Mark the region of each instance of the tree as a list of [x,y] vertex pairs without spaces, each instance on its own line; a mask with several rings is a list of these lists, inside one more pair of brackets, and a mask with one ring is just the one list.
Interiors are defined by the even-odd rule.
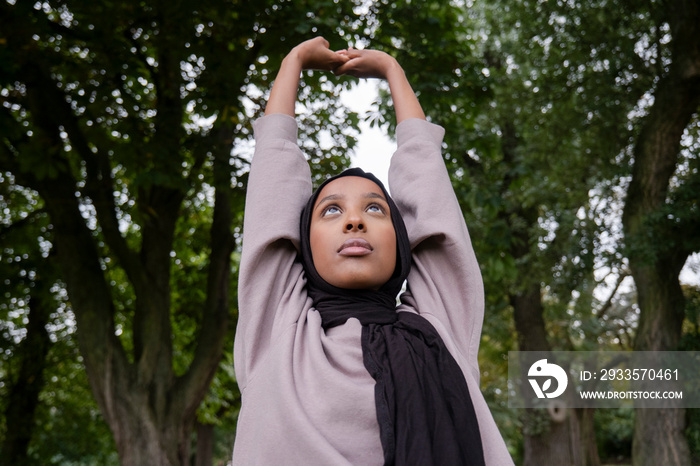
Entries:
[[[635,350],[656,351],[670,351],[678,349],[685,315],[685,301],[679,279],[680,272],[691,253],[700,250],[700,223],[697,204],[699,180],[697,172],[697,154],[684,163],[692,165],[690,172],[677,174],[682,158],[680,149],[683,135],[689,126],[697,131],[697,114],[700,107],[700,6],[697,2],[680,0],[657,6],[659,21],[655,32],[658,39],[655,57],[659,64],[658,80],[653,91],[653,103],[647,111],[633,146],[634,165],[625,203],[623,221],[630,268],[635,281],[641,313],[635,344]],[[685,434],[685,411],[681,409],[665,410],[643,410],[636,411],[633,455],[634,465],[670,464],[690,465],[690,454]]]
[[[235,273],[251,135],[250,120],[260,114],[266,89],[283,56],[293,45],[313,35],[326,35],[334,49],[368,43],[379,24],[373,10],[360,1],[348,2],[266,0],[262,1],[104,2],[94,4],[70,0],[11,2],[0,3],[0,142],[0,170],[16,188],[26,190],[38,201],[28,212],[44,211],[51,233],[47,246],[55,261],[77,322],[77,338],[92,392],[112,433],[122,464],[187,464],[196,412],[218,368],[220,376],[205,407],[200,408],[198,432],[209,439],[209,425],[224,411],[236,412],[237,394],[220,386],[234,384],[228,361],[220,365],[222,353],[229,350],[236,284]],[[300,95],[302,149],[308,154],[315,179],[346,166],[358,117],[338,107],[334,97],[349,80],[330,81],[327,75],[308,73]],[[434,2],[419,2],[429,9],[411,7],[417,25],[431,25]],[[431,26],[425,41],[450,31]],[[387,10],[383,20],[395,23],[400,13]],[[199,460],[207,455],[203,441],[198,451]]]
[[[487,290],[487,317],[481,346],[499,358],[516,345],[508,330],[518,329],[520,350],[551,350],[544,315],[543,291],[555,285],[547,273],[560,266],[568,273],[567,293],[584,286],[581,277],[591,270],[593,248],[590,243],[595,234],[594,221],[587,228],[576,213],[588,204],[588,191],[594,182],[594,169],[605,164],[605,159],[592,162],[582,147],[586,136],[569,131],[585,120],[589,107],[577,109],[578,95],[570,89],[580,82],[586,83],[585,90],[593,93],[597,83],[589,79],[592,70],[567,83],[565,74],[550,75],[547,70],[560,56],[551,56],[544,44],[553,39],[558,31],[545,30],[540,44],[524,39],[530,30],[515,34],[509,21],[526,15],[510,2],[491,6],[475,5],[461,9],[435,2],[428,5],[434,20],[426,28],[418,27],[409,20],[382,23],[377,35],[385,48],[399,47],[407,73],[411,76],[427,113],[437,122],[446,127],[447,163],[452,171],[456,190],[462,204],[482,268]],[[546,430],[525,431],[526,463],[573,463],[581,445],[569,443],[578,436],[568,430],[579,427],[545,420]],[[542,239],[550,234],[542,226],[546,222],[557,226],[556,241],[546,245]],[[387,9],[402,11],[405,18],[413,17],[410,4],[392,3]],[[431,27],[448,31],[436,43],[427,39]],[[534,30],[543,6],[538,8],[527,28]],[[567,177],[583,181],[575,187],[563,180]],[[500,370],[504,379],[502,362],[488,367],[493,371]],[[575,229],[583,233],[575,242],[569,239]],[[572,38],[564,35],[556,39],[566,44]],[[505,386],[489,393],[506,393]],[[402,34],[406,30],[421,31],[413,35]],[[515,327],[509,311],[515,310]],[[565,108],[554,104],[566,101]]]
[[[232,259],[243,201],[247,161],[240,151],[231,156],[232,143],[250,138],[248,119],[260,110],[254,86],[266,87],[275,66],[290,46],[310,34],[335,35],[358,26],[352,3],[185,1],[177,3],[44,1],[38,3],[4,2],[0,5],[1,119],[0,169],[13,185],[34,192],[41,200],[28,214],[42,210],[50,219],[50,245],[76,317],[78,341],[92,391],[111,430],[122,464],[187,464],[196,411],[218,367],[232,314]],[[329,133],[339,144],[311,154],[316,173],[342,166],[344,148],[352,145],[338,129]],[[310,141],[318,141],[321,127],[345,120],[345,115],[328,105],[303,126]],[[332,97],[337,87],[312,77],[303,102],[323,102]],[[311,12],[326,9],[322,17]],[[192,326],[179,326],[188,318]]]
[[[456,37],[448,36],[433,49],[417,34],[405,49],[418,57],[440,56],[428,71],[425,60],[409,71],[419,76],[414,81],[428,83],[420,96],[434,120],[447,127],[447,158],[482,267],[487,290],[488,316],[500,315],[499,325],[508,320],[508,310],[512,308],[520,350],[576,349],[574,335],[582,331],[571,326],[570,310],[592,322],[592,331],[604,325],[594,313],[595,270],[606,266],[623,275],[624,265],[620,251],[604,252],[603,238],[615,228],[608,216],[617,215],[614,197],[621,181],[629,175],[630,143],[639,130],[637,103],[653,86],[659,71],[656,63],[649,59],[658,44],[650,39],[660,21],[658,5],[642,5],[635,2],[604,2],[580,4],[568,2],[498,2],[487,5],[470,4],[462,11],[463,29]],[[579,437],[579,432],[592,429],[592,418],[569,416],[568,426],[545,419],[540,428],[525,432],[525,464],[597,464],[597,453],[591,437]],[[461,44],[463,52],[454,54],[453,41]],[[384,32],[398,29],[403,25],[382,26]],[[443,92],[428,94],[431,86]],[[436,25],[446,16],[436,15]],[[498,331],[487,328],[485,334]]]
[[[0,310],[2,317],[2,347],[14,354],[13,361],[3,361],[3,369],[0,376],[4,390],[2,407],[4,426],[4,438],[0,446],[0,465],[28,464],[28,447],[31,439],[40,393],[44,386],[44,372],[47,354],[52,344],[47,329],[56,301],[51,289],[57,279],[53,258],[42,251],[40,242],[29,240],[46,233],[46,214],[40,211],[31,212],[32,198],[19,190],[14,190],[3,176],[0,185],[0,195],[6,206],[13,206],[12,211],[6,209],[0,230],[0,240],[5,246],[0,253],[0,264],[1,276],[7,277],[4,282],[6,292],[0,299]],[[28,314],[13,313],[14,304],[19,301],[29,310]],[[27,331],[25,337],[18,342],[18,329],[23,328]],[[26,327],[16,324],[26,319]]]
[[59,464],[81,461],[85,464],[117,464],[114,444],[93,400],[76,345],[72,338],[74,326],[72,313],[66,301],[65,292],[56,267],[56,257],[51,248],[52,233],[49,219],[36,194],[12,182],[11,175],[5,174],[0,181],[0,201],[2,216],[0,231],[0,275],[3,285],[3,293],[0,297],[0,346],[3,350],[0,357],[0,465]]
[[[484,63],[480,66],[489,95],[488,105],[481,108],[481,116],[461,132],[454,128],[457,139],[448,141],[458,183],[465,194],[465,212],[473,228],[477,253],[481,259],[491,312],[502,314],[511,308],[518,337],[517,348],[522,351],[575,350],[582,345],[572,329],[572,315],[581,308],[589,321],[593,307],[594,269],[600,266],[600,241],[609,211],[591,195],[595,188],[603,193],[620,172],[616,160],[630,136],[625,119],[644,90],[645,68],[633,53],[637,24],[621,5],[574,5],[562,2],[504,2],[483,8],[488,39],[481,47]],[[590,413],[570,411],[563,422],[544,412],[526,412],[523,421],[523,464],[598,464],[599,458],[591,432],[593,427]],[[625,77],[633,74],[641,77],[635,82]]]
[[[497,173],[503,168],[503,190],[488,198],[503,226],[488,236],[487,257],[510,258],[520,285],[510,294],[521,348],[546,349],[554,329],[541,297],[552,294],[561,300],[588,282],[595,257],[591,253],[603,230],[585,228],[592,223],[606,224],[602,215],[588,216],[596,210],[589,192],[606,193],[632,175],[622,220],[628,247],[626,253],[640,294],[641,321],[635,349],[671,349],[679,337],[684,308],[677,276],[689,253],[698,249],[692,232],[697,230],[697,182],[696,160],[691,149],[681,164],[677,158],[679,141],[697,109],[697,7],[680,2],[668,3],[604,2],[582,5],[569,2],[508,3],[496,6],[498,17],[487,23],[504,31],[489,34],[492,54],[486,53],[486,70],[493,76],[498,69],[488,63],[502,64],[504,87],[495,81],[493,89],[500,92],[491,119],[499,124],[498,137],[504,155],[488,167]],[[678,464],[688,463],[682,432],[682,414],[657,410],[638,411],[634,460],[643,464],[673,464],[670,455],[675,451]],[[571,462],[577,464],[575,449],[573,458],[548,452],[556,443],[545,437],[529,445],[525,434],[525,463]],[[473,146],[472,161],[463,157],[465,170],[483,174],[489,152]],[[673,179],[671,194],[667,196],[668,181],[678,167],[683,171]],[[471,206],[488,215],[482,199]],[[548,157],[549,166],[537,164],[542,155]],[[658,436],[659,425],[669,425],[663,436]],[[634,159],[634,173],[626,170],[630,158]],[[494,276],[503,290],[503,273]],[[491,185],[500,186],[498,180],[485,175]],[[658,152],[656,156],[641,155],[640,150]],[[653,106],[646,108],[645,102],[653,95]],[[527,192],[536,185],[542,192]],[[492,228],[498,222],[482,222]],[[696,133],[694,122],[688,133]],[[656,420],[644,420],[653,413]],[[574,242],[566,240],[575,232]],[[475,192],[488,192],[488,186]],[[480,180],[469,177],[469,184]],[[541,225],[553,226],[543,231]]]

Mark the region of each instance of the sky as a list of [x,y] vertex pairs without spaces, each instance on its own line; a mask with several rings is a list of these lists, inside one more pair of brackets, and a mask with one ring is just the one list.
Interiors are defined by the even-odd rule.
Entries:
[[[360,134],[356,148],[351,158],[351,165],[372,173],[383,182],[388,189],[387,175],[390,158],[396,148],[396,143],[389,138],[383,129],[375,127],[370,129],[368,122],[360,122]],[[378,80],[370,79],[366,80],[360,80],[358,85],[351,90],[344,93],[341,98],[344,105],[358,113],[362,119],[367,112],[378,95]]]

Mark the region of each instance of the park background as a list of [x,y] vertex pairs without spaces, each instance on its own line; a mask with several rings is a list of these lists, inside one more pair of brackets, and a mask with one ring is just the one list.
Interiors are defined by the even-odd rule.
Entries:
[[[253,147],[251,121],[260,115],[275,71],[292,45],[320,34],[335,48],[373,47],[394,55],[404,67],[430,120],[446,128],[444,156],[481,265],[486,291],[486,314],[480,350],[481,387],[517,465],[700,465],[700,418],[696,410],[569,410],[562,422],[545,411],[508,409],[506,387],[508,350],[699,350],[700,153],[700,3],[695,0],[290,1],[286,0],[52,1],[0,0],[0,465],[223,464],[229,463],[240,401],[231,361],[236,315],[236,285],[246,178]],[[348,167],[357,148],[386,160],[386,145],[360,138],[360,127],[392,136],[394,124],[387,88],[378,84],[376,98],[365,110],[351,91],[356,80],[308,71],[299,94],[300,141],[317,180]]]

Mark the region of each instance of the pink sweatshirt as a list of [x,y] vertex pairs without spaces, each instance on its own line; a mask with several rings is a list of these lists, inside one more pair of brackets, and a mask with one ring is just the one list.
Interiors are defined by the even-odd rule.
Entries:
[[[239,317],[234,347],[235,370],[242,397],[233,456],[234,465],[382,465],[383,456],[375,410],[374,381],[364,366],[360,339],[362,325],[353,317],[344,324],[323,332],[319,313],[314,308],[305,288],[306,278],[298,258],[300,213],[312,192],[309,166],[297,144],[296,119],[284,114],[273,114],[255,121],[256,148],[249,179],[245,215],[243,246],[239,278]],[[486,464],[498,466],[514,464],[479,389],[478,348],[484,312],[483,284],[469,235],[441,155],[443,128],[419,119],[409,119],[397,125],[398,150],[392,157],[389,173],[390,191],[403,216],[413,251],[413,264],[408,280],[408,289],[401,297],[399,311],[420,313],[436,328],[465,375],[479,422]]]

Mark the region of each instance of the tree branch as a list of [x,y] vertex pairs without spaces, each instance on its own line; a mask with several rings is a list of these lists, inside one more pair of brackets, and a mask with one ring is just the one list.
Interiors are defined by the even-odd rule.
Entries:
[[596,313],[596,317],[601,321],[605,315],[610,309],[613,303],[613,300],[617,294],[617,292],[622,283],[630,274],[629,270],[625,269],[618,276],[615,286],[610,295],[604,304],[599,309]]
[[[214,180],[216,188],[214,214],[210,234],[211,251],[207,285],[207,295],[201,329],[199,333],[193,361],[187,371],[178,381],[174,395],[180,398],[188,409],[196,409],[217,369],[221,358],[224,339],[226,334],[230,308],[229,287],[231,264],[231,257],[235,244],[231,229],[234,195],[244,196],[244,193],[231,188],[232,170],[230,163],[231,144],[235,136],[235,127],[230,123],[218,118],[209,136],[216,141],[212,152],[214,156]],[[244,69],[254,62],[261,46],[257,42],[246,54]],[[233,84],[234,88],[240,89],[245,79],[245,74],[241,74],[237,83]]]
[[163,181],[142,184],[138,191],[138,206],[143,216],[141,249],[139,253],[143,273],[148,277],[149,287],[148,293],[141,296],[136,310],[133,336],[138,378],[144,381],[156,381],[154,401],[156,411],[159,415],[165,412],[168,397],[167,393],[172,376],[172,327],[170,319],[170,255],[179,212],[186,193],[181,171],[183,152],[180,144],[184,131],[182,125],[184,111],[180,91],[181,78],[177,54],[185,36],[179,29],[179,24],[170,24],[167,9],[172,7],[165,3],[158,11],[158,21],[161,32],[154,39],[158,65],[156,91],[157,112],[154,123],[155,131],[149,148],[152,153],[153,170],[163,176]]
[[186,409],[196,409],[218,367],[222,354],[223,341],[226,335],[230,304],[229,295],[231,264],[231,257],[235,244],[231,230],[232,226],[232,198],[235,192],[231,189],[230,144],[228,143],[233,137],[232,128],[221,125],[217,132],[219,143],[215,150],[214,171],[216,192],[213,218],[210,234],[211,251],[207,281],[207,296],[202,323],[192,364],[180,380],[176,392],[182,399]]

